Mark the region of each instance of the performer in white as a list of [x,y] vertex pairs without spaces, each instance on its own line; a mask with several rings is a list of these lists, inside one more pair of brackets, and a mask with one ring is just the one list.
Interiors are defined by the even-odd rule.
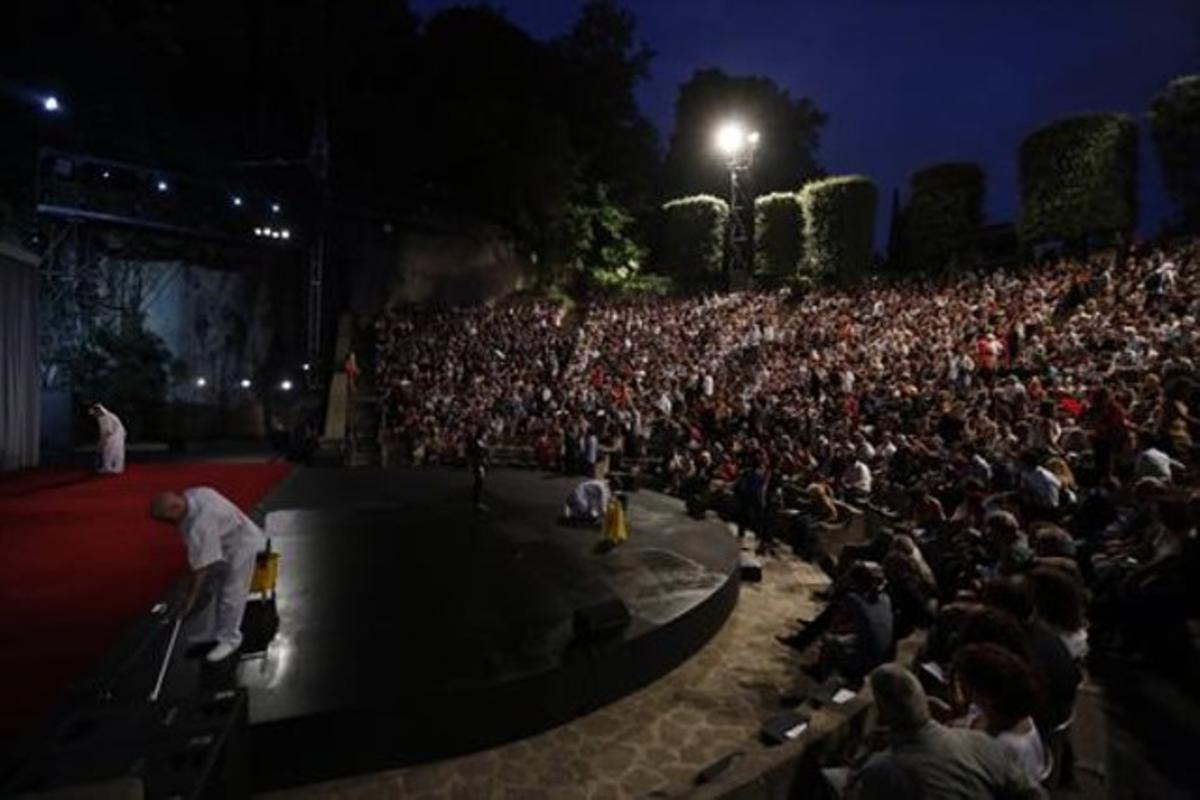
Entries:
[[611,497],[611,492],[607,482],[601,479],[589,479],[581,482],[572,491],[567,500],[563,510],[563,515],[566,520],[573,522],[583,522],[594,523],[603,518]]
[[90,415],[95,418],[98,428],[98,461],[97,472],[104,474],[119,474],[124,471],[126,430],[118,417],[99,403],[93,403],[89,410]]
[[205,657],[208,662],[219,662],[236,652],[242,642],[241,625],[257,554],[265,545],[265,537],[261,529],[230,501],[212,488],[195,486],[180,493],[168,492],[157,495],[152,501],[150,513],[154,519],[178,526],[186,547],[190,574],[190,582],[178,612],[180,617],[188,617],[196,607],[206,583],[213,583],[211,594],[216,598],[202,609],[204,617],[189,636],[194,645],[216,642]]

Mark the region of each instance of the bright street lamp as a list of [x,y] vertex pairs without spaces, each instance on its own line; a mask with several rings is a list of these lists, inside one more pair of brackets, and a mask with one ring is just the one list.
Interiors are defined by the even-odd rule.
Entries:
[[51,113],[58,113],[61,109],[61,105],[57,97],[53,95],[48,95],[42,99],[42,107],[44,111]]

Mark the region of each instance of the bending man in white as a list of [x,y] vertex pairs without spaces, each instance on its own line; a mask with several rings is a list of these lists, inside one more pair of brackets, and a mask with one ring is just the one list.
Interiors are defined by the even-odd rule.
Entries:
[[97,472],[105,474],[119,474],[124,471],[126,431],[119,417],[98,403],[93,403],[89,410],[90,415],[96,419],[98,430],[98,463]]
[[611,498],[611,492],[606,481],[599,479],[588,479],[578,484],[568,497],[563,510],[563,515],[566,520],[573,522],[585,522],[592,523],[597,522],[603,517]]
[[190,574],[190,582],[178,614],[185,618],[195,608],[206,583],[211,583],[215,601],[203,608],[204,618],[190,637],[193,644],[216,642],[205,657],[208,662],[219,662],[236,652],[243,640],[240,629],[257,553],[266,545],[262,530],[230,501],[209,487],[195,487],[179,493],[166,492],[154,497],[149,514],[155,519],[178,526],[186,547]]

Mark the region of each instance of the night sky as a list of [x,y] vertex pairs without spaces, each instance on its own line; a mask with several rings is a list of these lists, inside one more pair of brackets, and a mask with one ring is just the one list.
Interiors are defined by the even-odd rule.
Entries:
[[[772,78],[796,96],[810,96],[830,117],[818,157],[830,173],[859,172],[874,178],[881,190],[880,230],[885,231],[892,187],[903,187],[913,169],[934,161],[969,160],[980,162],[988,172],[988,221],[1014,220],[1017,208],[1015,151],[1022,136],[1035,126],[1059,116],[1085,111],[1124,111],[1142,122],[1141,231],[1153,234],[1168,209],[1143,118],[1151,96],[1178,74],[1200,72],[1200,0],[1047,0],[1043,1],[919,0],[623,0],[637,16],[640,35],[656,53],[651,76],[638,93],[642,108],[667,140],[678,86],[698,68],[716,66],[731,74],[759,74]],[[553,37],[568,29],[584,0],[500,0],[491,3],[536,37]],[[422,15],[457,3],[446,0],[413,0],[412,7]]]

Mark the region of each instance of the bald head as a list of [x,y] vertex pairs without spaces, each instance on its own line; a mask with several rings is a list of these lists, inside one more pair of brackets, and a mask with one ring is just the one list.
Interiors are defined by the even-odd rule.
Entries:
[[880,722],[895,731],[909,731],[918,729],[930,720],[927,697],[917,678],[900,664],[894,662],[879,666],[870,675],[870,683]]
[[175,492],[164,492],[155,496],[151,502],[149,512],[152,518],[166,523],[177,524],[183,520],[187,512],[187,503],[182,494]]

